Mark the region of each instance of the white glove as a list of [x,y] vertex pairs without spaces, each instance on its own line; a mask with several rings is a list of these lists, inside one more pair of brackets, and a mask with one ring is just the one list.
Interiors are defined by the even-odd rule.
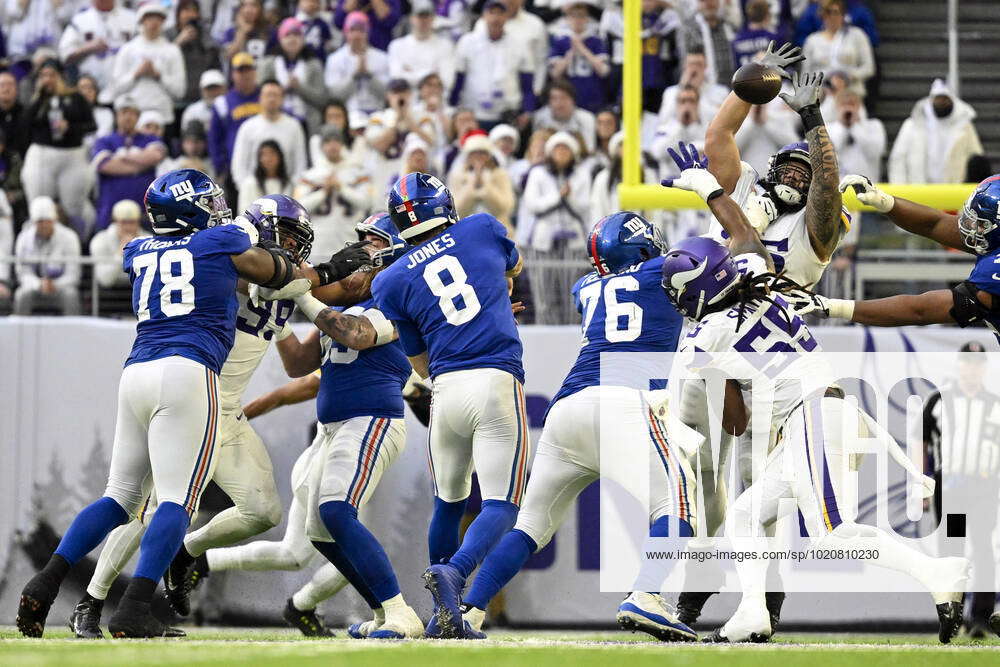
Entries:
[[851,174],[844,177],[839,184],[839,189],[842,194],[849,187],[853,187],[858,200],[862,203],[869,206],[882,213],[887,213],[894,207],[895,201],[893,196],[881,190],[866,177],[862,175]]
[[830,318],[852,320],[855,304],[854,300],[832,299],[803,290],[792,290],[782,295],[795,313],[800,316],[812,314],[822,318]]
[[307,278],[299,278],[291,281],[281,288],[276,290],[271,288],[259,287],[258,294],[261,299],[270,301],[274,300],[293,299],[310,292],[312,288],[312,282]]
[[694,192],[705,201],[717,193],[722,193],[723,189],[715,177],[707,169],[699,167],[692,167],[682,171],[678,177],[671,179],[666,179],[661,182],[664,186],[671,187]]
[[[751,195],[743,206],[743,210],[750,224],[759,235],[763,235],[767,228],[772,223],[773,219],[764,205],[764,199],[755,195]],[[765,202],[773,208],[773,206],[768,198]]]

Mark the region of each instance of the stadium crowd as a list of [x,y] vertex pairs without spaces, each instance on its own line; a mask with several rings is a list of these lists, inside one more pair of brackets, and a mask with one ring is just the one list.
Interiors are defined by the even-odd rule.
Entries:
[[[574,314],[543,307],[548,291],[566,289],[566,262],[577,276],[586,268],[583,242],[593,221],[618,209],[616,189],[621,180],[622,6],[615,0],[440,0],[147,0],[4,0],[0,9],[0,254],[21,260],[0,262],[0,313],[81,312],[81,254],[108,260],[92,270],[101,291],[128,290],[118,268],[123,244],[145,232],[143,192],[158,173],[195,166],[223,183],[235,213],[264,193],[290,193],[310,211],[315,232],[314,258],[324,258],[354,236],[353,225],[369,212],[384,209],[386,192],[399,175],[418,170],[438,175],[450,186],[461,215],[487,210],[503,222],[526,256],[526,279],[519,284],[541,323],[571,322]],[[642,0],[643,178],[650,183],[672,174],[665,148],[682,140],[702,144],[706,125],[727,94],[733,71],[775,40],[802,44],[809,70],[824,70],[828,80],[823,110],[844,171],[897,182],[954,182],[985,171],[972,108],[935,80],[890,147],[883,124],[865,111],[877,86],[878,31],[871,10],[860,0]],[[764,173],[770,153],[799,138],[798,117],[778,99],[755,108],[737,138],[744,159]],[[697,211],[649,212],[670,242],[705,231],[708,220]]]

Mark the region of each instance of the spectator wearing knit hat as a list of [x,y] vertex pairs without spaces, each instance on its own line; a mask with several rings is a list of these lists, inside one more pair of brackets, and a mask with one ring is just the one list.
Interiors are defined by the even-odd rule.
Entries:
[[212,118],[212,106],[217,98],[226,92],[226,78],[219,69],[209,69],[202,73],[199,80],[200,99],[188,105],[182,114],[180,128],[184,128],[194,121],[199,121],[206,130],[210,126]]
[[296,18],[290,17],[283,20],[278,29],[278,49],[276,55],[263,57],[258,68],[258,80],[263,82],[272,79],[278,82],[284,89],[284,110],[289,114],[306,122],[309,129],[314,132],[321,124],[320,114],[328,98],[324,85],[323,65],[306,46],[305,37],[305,26]]
[[464,158],[462,168],[449,183],[459,217],[466,217],[475,213],[484,212],[493,216],[507,227],[509,237],[514,237],[513,216],[515,197],[510,178],[501,163],[502,157],[489,138],[484,134],[477,134],[467,138],[462,147]]
[[166,39],[161,32],[167,13],[163,6],[153,1],[142,6],[137,13],[139,25],[139,34],[123,46],[116,54],[111,83],[101,91],[101,102],[108,103],[127,93],[132,95],[140,106],[142,111],[154,109],[160,112],[169,124],[174,120],[174,104],[184,96],[187,84],[184,59],[179,47]]
[[94,235],[89,244],[90,254],[96,262],[94,269],[96,282],[103,288],[130,287],[130,276],[122,270],[123,247],[136,238],[148,236],[140,224],[143,217],[140,205],[128,198],[115,203],[112,209],[110,226]]
[[29,207],[29,221],[19,234],[15,243],[16,272],[19,285],[14,294],[14,314],[29,315],[39,307],[54,309],[64,315],[74,315],[80,313],[79,285],[81,270],[78,260],[81,253],[80,240],[76,233],[59,222],[58,210],[53,200],[45,195],[32,200]]
[[349,111],[370,114],[382,108],[385,87],[389,79],[388,59],[385,52],[369,44],[370,20],[364,12],[352,11],[343,21],[345,44],[326,59],[324,79],[331,95],[346,102]]
[[393,29],[401,17],[401,8],[399,0],[371,0],[367,3],[360,0],[338,0],[334,15],[334,25],[346,33],[348,29],[348,19],[352,13],[364,13],[370,24],[370,30],[368,34],[369,41],[372,46],[382,51],[386,50],[392,38]]

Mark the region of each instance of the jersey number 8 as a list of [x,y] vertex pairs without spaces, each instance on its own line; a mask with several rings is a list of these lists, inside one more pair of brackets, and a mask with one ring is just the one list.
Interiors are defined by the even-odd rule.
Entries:
[[[174,248],[166,251],[159,255],[154,252],[141,255],[135,258],[132,265],[137,277],[141,274],[140,292],[136,314],[139,322],[150,319],[150,306],[149,302],[154,273],[158,269],[162,286],[160,290],[159,309],[164,317],[171,317],[185,315],[191,312],[195,305],[195,292],[191,281],[194,277],[194,261],[190,250]],[[180,266],[175,275],[174,266]],[[175,293],[179,297],[175,300]]]
[[[422,275],[433,295],[439,297],[439,306],[448,323],[457,326],[471,321],[481,309],[481,304],[472,286],[467,283],[467,274],[456,256],[445,255],[426,265]],[[449,273],[452,281],[446,285],[441,276],[445,272]]]

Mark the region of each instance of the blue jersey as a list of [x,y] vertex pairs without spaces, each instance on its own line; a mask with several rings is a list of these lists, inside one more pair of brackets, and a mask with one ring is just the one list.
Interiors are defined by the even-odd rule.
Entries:
[[454,371],[494,367],[509,372],[523,382],[522,349],[511,307],[505,274],[519,262],[519,254],[500,222],[488,214],[476,214],[463,219],[435,237],[415,247],[378,274],[372,283],[372,295],[384,315],[395,323],[406,354],[412,357],[427,351],[431,377]]
[[[594,272],[581,277],[571,289],[578,309],[582,316],[582,348],[577,359],[550,405],[587,387],[601,385],[601,352],[675,352],[683,320],[661,288],[663,257],[656,257],[620,271],[602,276]],[[614,378],[605,377],[603,384],[614,382]]]
[[[589,60],[577,53],[572,53],[565,75],[573,84],[576,90],[576,101],[578,106],[594,113],[601,111],[607,104],[606,78],[597,74]],[[572,50],[572,40],[569,32],[560,31],[550,36],[549,60],[565,57]],[[599,36],[596,30],[589,30],[582,39],[587,48],[598,58],[608,62],[608,51],[606,42]]]
[[[990,254],[979,256],[968,280],[973,286],[992,295],[995,303],[1000,297],[1000,250],[994,250]],[[1000,340],[1000,316],[991,314],[984,319]]]
[[[346,348],[322,333],[321,342],[323,352],[320,387],[317,399],[317,416],[320,423],[332,423],[356,417],[375,417],[402,418],[404,414],[402,389],[411,372],[411,367],[401,344],[397,341],[359,351]],[[374,300],[370,299],[346,309],[335,308],[349,315],[360,316],[368,309],[375,308]]]
[[132,306],[138,319],[136,339],[125,365],[172,356],[180,356],[200,362],[218,374],[233,344],[237,309],[236,288],[238,275],[230,255],[243,253],[251,247],[251,240],[245,231],[234,225],[221,225],[181,237],[136,238],[124,247],[123,270],[129,274],[133,289]]

